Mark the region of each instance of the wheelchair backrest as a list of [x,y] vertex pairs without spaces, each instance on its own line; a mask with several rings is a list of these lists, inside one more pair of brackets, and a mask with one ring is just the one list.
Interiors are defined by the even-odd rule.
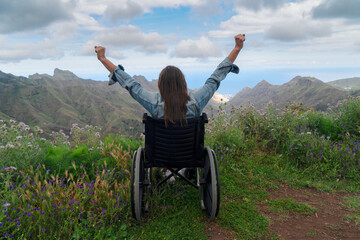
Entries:
[[163,119],[154,119],[145,113],[143,117],[145,140],[145,167],[164,167],[173,168],[196,167],[203,167],[204,163],[203,161],[204,147],[204,132],[205,134],[204,126],[208,121],[207,116],[204,112],[200,117],[193,119],[188,119],[188,125],[186,126],[173,125],[169,124],[166,127]]

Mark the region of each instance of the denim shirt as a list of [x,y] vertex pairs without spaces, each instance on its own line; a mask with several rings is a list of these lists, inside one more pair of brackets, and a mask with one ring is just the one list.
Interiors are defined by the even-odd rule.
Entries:
[[[164,103],[159,92],[151,92],[143,88],[140,83],[133,79],[129,74],[124,71],[124,67],[122,65],[118,65],[113,72],[110,73],[109,78],[109,85],[113,85],[116,81],[124,88],[129,91],[130,95],[137,101],[150,113],[153,118],[162,119],[164,116]],[[218,66],[202,87],[189,93],[189,100],[187,104],[187,118],[194,118],[200,116],[204,108],[219,87],[221,81],[226,77],[229,72],[239,73],[239,68],[226,57]]]

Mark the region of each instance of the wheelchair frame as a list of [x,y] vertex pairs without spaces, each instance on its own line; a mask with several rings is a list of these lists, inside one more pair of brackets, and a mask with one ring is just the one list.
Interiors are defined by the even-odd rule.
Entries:
[[[205,113],[198,118],[188,120],[187,126],[171,125],[165,126],[164,120],[152,118],[145,113],[143,117],[145,140],[145,148],[140,147],[134,152],[131,170],[131,203],[132,215],[136,220],[141,221],[149,208],[149,203],[146,199],[146,195],[151,195],[153,190],[158,188],[172,177],[177,176],[185,181],[199,191],[200,202],[202,209],[206,212],[209,219],[212,220],[218,215],[220,202],[220,186],[218,168],[216,156],[213,150],[208,147],[204,147],[205,123],[209,122]],[[151,182],[151,167],[167,168],[172,173],[153,186]],[[184,168],[192,168],[196,169],[196,182],[192,181],[178,172]]]

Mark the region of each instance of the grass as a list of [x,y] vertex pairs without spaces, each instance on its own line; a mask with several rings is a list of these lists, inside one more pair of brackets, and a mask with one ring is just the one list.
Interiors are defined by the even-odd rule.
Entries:
[[300,203],[297,202],[292,199],[288,198],[280,198],[282,199],[277,199],[269,200],[267,203],[268,206],[270,211],[277,214],[286,212],[293,213],[299,213],[303,215],[309,215],[317,211],[316,208],[310,206],[306,204]]
[[357,196],[353,197],[347,197],[343,200],[345,200],[345,205],[348,209],[352,210],[354,214],[350,214],[345,216],[346,219],[352,221],[353,221],[357,224],[360,224],[360,198],[359,196],[355,197]]
[[[130,202],[130,170],[133,151],[143,144],[142,140],[137,138],[132,139],[114,135],[110,136],[101,136],[97,127],[74,125],[69,135],[61,131],[46,138],[39,127],[34,128],[12,120],[8,121],[0,120],[0,200],[0,236],[5,239],[84,239],[208,239],[207,231],[208,219],[201,209],[197,190],[179,180],[155,191],[151,198],[150,210],[141,224],[134,221],[131,215]],[[323,191],[347,191],[355,194],[360,192],[358,182],[360,129],[356,130],[359,99],[351,99],[325,113],[321,113],[295,105],[278,111],[271,106],[266,110],[258,111],[251,107],[238,109],[229,114],[220,111],[219,116],[208,124],[206,132],[206,144],[215,150],[219,165],[221,189],[221,203],[219,215],[215,220],[217,225],[235,235],[240,239],[279,239],[277,235],[269,230],[270,220],[259,213],[258,205],[267,205],[270,211],[281,214],[291,213],[307,215],[315,212],[316,208],[297,202],[291,198],[271,200],[268,193],[285,184],[299,189],[311,187]],[[350,197],[343,200],[346,207],[353,212],[345,218],[359,224],[359,197]],[[316,238],[316,232],[308,232],[307,236]],[[332,132],[338,135],[328,135]]]

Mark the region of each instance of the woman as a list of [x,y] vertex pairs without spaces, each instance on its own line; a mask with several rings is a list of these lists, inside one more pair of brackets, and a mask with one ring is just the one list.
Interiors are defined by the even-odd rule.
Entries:
[[187,123],[187,118],[194,118],[200,116],[203,109],[219,87],[221,81],[226,77],[229,72],[238,73],[240,68],[233,64],[242,48],[245,40],[245,34],[239,34],[235,36],[235,46],[228,56],[218,66],[211,76],[207,80],[203,87],[193,92],[188,93],[187,86],[183,73],[176,67],[172,66],[168,66],[163,69],[159,76],[158,83],[159,93],[150,92],[145,89],[128,74],[124,70],[123,65],[116,66],[105,57],[105,48],[101,46],[95,46],[95,50],[98,60],[110,71],[109,80],[109,85],[112,85],[116,82],[129,91],[130,95],[137,101],[151,114],[153,118],[164,119],[166,124],[179,124],[183,125]]

